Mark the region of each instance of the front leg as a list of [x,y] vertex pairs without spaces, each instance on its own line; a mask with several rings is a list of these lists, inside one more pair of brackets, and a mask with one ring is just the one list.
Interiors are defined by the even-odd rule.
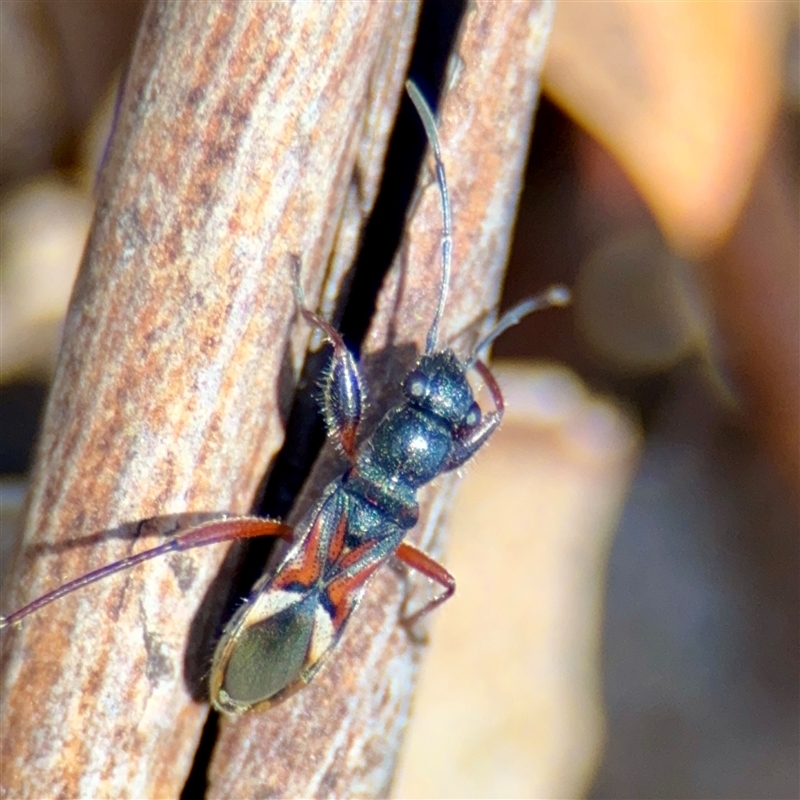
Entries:
[[299,272],[301,264],[296,256],[292,256],[293,274],[295,299],[299,311],[307,322],[313,327],[321,331],[326,340],[333,346],[333,354],[331,364],[323,379],[323,413],[329,435],[336,439],[344,452],[350,459],[354,458],[358,428],[362,418],[363,398],[363,380],[357,362],[346,346],[341,336],[330,323],[305,307]]
[[480,360],[476,360],[474,366],[483,379],[492,398],[495,409],[482,417],[479,423],[473,427],[464,430],[461,435],[456,438],[448,458],[443,466],[443,471],[449,471],[457,468],[464,464],[489,438],[500,424],[504,411],[504,399],[501,390],[488,366]]

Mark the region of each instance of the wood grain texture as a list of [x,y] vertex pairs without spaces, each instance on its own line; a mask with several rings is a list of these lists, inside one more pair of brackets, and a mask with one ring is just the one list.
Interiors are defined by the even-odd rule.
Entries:
[[[302,254],[305,289],[313,302],[334,247],[357,158],[370,160],[359,206],[346,212],[350,230],[368,210],[404,74],[416,11],[414,4],[197,3],[190,0],[153,1],[144,15],[101,185],[96,216],[65,325],[64,339],[33,470],[23,541],[3,608],[8,611],[90,569],[153,545],[200,515],[247,512],[269,460],[282,441],[281,417],[292,397],[295,372],[309,333],[304,325],[290,338],[294,313],[288,254]],[[215,547],[167,558],[78,592],[2,634],[0,793],[3,797],[173,797],[181,792],[207,712],[201,690],[207,656],[196,645],[215,625],[198,607],[213,581],[226,550]],[[354,237],[339,237],[352,254]]]
[[[376,797],[388,795],[409,710],[421,652],[398,622],[404,600],[414,607],[421,601],[415,577],[406,583],[392,570],[384,567],[371,584],[336,653],[311,685],[271,711],[223,721],[209,776],[211,797]],[[446,341],[466,330],[469,334],[456,340],[457,351],[464,354],[476,335],[475,324],[495,309],[511,236],[538,89],[538,78],[552,15],[552,4],[474,2],[467,11],[442,104],[440,132],[452,198],[454,225],[454,267],[441,340]],[[434,311],[440,274],[439,237],[442,224],[438,193],[431,172],[425,169],[400,253],[381,293],[377,313],[365,347],[364,360],[372,411],[385,409],[385,403],[422,347]],[[411,538],[435,554],[441,552],[440,534],[454,480],[448,476],[423,493],[423,515]]]

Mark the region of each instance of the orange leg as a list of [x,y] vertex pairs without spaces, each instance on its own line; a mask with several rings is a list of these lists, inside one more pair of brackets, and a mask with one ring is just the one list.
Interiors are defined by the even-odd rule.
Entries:
[[127,557],[88,573],[42,596],[7,616],[0,616],[0,629],[17,623],[27,616],[52,602],[81,588],[116,573],[133,567],[143,562],[171,552],[175,552],[227,541],[265,536],[276,536],[291,542],[294,529],[275,520],[246,517],[242,518],[213,521],[194,527],[156,547]]
[[402,621],[408,626],[412,626],[422,617],[426,615],[450,598],[454,594],[456,586],[454,577],[440,564],[422,551],[410,544],[403,542],[398,547],[395,553],[396,557],[405,564],[423,574],[443,587],[444,591],[433,598],[420,609],[410,616]]

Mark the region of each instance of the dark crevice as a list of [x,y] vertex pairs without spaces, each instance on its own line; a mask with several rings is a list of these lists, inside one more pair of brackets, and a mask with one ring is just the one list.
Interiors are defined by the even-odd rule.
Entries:
[[[374,312],[378,293],[401,241],[406,219],[426,145],[425,135],[418,116],[408,96],[404,92],[387,151],[385,169],[379,194],[363,233],[359,252],[354,263],[354,276],[346,304],[337,315],[340,330],[349,347],[358,352]],[[437,109],[441,85],[463,10],[463,5],[451,2],[426,2],[423,6],[408,75],[417,83],[433,109]]]
[[[351,350],[358,353],[374,312],[378,293],[399,246],[425,147],[424,133],[411,103],[404,95],[387,150],[384,176],[373,210],[363,232],[359,251],[354,263],[348,296],[341,299],[333,319]],[[285,441],[274,460],[254,511],[258,516],[286,518],[298,493],[306,480],[325,441],[325,430],[319,411],[316,387],[330,355],[327,349],[307,357],[285,425]],[[466,4],[452,0],[426,0],[422,7],[409,73],[435,110],[448,61]],[[272,541],[256,540],[244,545],[237,557],[239,567],[223,619],[229,618],[241,597],[245,596],[264,569],[272,547]],[[212,710],[209,714],[192,767],[181,796],[185,800],[204,797],[207,787],[207,770],[218,734],[219,714]]]
[[219,713],[212,709],[209,713],[204,726],[191,769],[181,793],[181,800],[194,800],[205,797],[208,785],[207,776],[207,771],[217,739],[219,730]]
[[0,472],[5,475],[22,475],[28,472],[33,458],[36,439],[47,397],[48,387],[44,381],[27,381],[9,382],[0,387],[0,417],[4,422],[0,431]]

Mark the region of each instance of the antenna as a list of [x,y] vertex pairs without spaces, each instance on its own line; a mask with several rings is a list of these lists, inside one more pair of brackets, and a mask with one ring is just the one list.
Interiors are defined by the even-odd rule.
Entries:
[[437,307],[434,319],[427,336],[425,353],[430,354],[434,352],[437,343],[439,328],[442,319],[449,281],[451,266],[452,234],[451,211],[444,166],[433,112],[418,87],[411,80],[407,80],[405,85],[409,96],[415,107],[423,125],[434,156],[436,177],[441,195],[443,223],[441,242],[442,256],[442,274]]
[[562,307],[571,303],[571,291],[563,285],[554,285],[537,295],[518,304],[505,313],[492,329],[475,347],[466,363],[468,367],[473,367],[481,352],[505,331],[519,322],[526,316],[535,311],[551,307]]

